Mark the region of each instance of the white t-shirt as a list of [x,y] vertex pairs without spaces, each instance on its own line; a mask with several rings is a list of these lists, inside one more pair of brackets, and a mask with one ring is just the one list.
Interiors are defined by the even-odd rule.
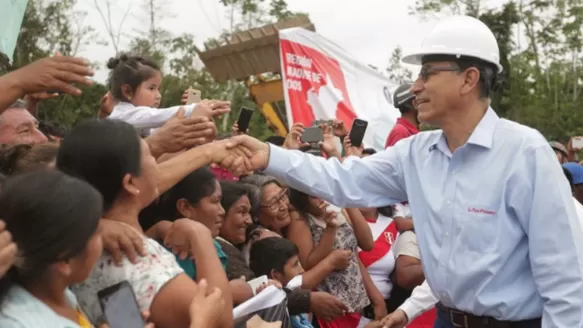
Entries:
[[[367,267],[368,272],[373,282],[385,299],[389,299],[393,285],[390,278],[390,274],[394,271],[395,265],[394,244],[389,251],[382,257]],[[382,234],[389,225],[393,222],[392,218],[379,214],[375,223],[369,222],[368,223],[375,241],[379,238],[383,238]]]
[[122,266],[116,266],[109,254],[103,254],[94,267],[89,277],[83,283],[70,287],[76,296],[80,306],[91,322],[95,325],[101,324],[104,319],[97,295],[98,291],[126,280],[131,284],[141,311],[149,310],[151,304],[158,291],[169,281],[184,271],[177,263],[174,255],[168,251],[153,239],[144,237],[146,251],[148,255],[139,259],[139,263],[133,264],[125,257]]

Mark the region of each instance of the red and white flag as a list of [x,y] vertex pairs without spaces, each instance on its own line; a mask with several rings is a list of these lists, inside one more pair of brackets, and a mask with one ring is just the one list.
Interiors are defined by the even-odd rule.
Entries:
[[398,85],[370,67],[356,61],[354,57],[334,43],[318,34],[302,28],[292,28],[279,31],[282,72],[288,122],[290,126],[297,121],[309,126],[316,119],[341,119],[350,128],[354,119],[359,118],[368,121],[368,128],[363,142],[365,146],[382,150],[389,132],[400,115],[399,111],[392,106],[392,92]]

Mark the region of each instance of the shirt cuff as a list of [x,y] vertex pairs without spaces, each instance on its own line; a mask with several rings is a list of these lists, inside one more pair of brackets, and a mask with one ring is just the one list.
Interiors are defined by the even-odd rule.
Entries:
[[287,168],[289,165],[288,155],[289,157],[288,151],[280,147],[268,143],[269,147],[269,152],[268,165],[263,171],[265,174],[275,176],[281,176],[285,173]]
[[412,321],[423,312],[423,309],[421,309],[407,299],[402,305],[397,308],[403,311],[404,311],[408,318],[408,324]]

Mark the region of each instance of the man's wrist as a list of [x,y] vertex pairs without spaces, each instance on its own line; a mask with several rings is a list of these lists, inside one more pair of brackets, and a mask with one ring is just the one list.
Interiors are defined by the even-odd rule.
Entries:
[[407,324],[408,323],[413,319],[421,313],[415,313],[415,311],[411,308],[409,303],[408,305],[406,300],[405,303],[398,307],[395,311],[401,311],[404,315],[406,319]]

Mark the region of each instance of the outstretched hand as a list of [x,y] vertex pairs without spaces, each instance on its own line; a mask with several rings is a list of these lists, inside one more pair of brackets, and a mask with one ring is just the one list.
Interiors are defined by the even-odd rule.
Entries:
[[210,144],[208,145],[212,147],[211,157],[212,155],[212,162],[217,163],[228,170],[234,175],[239,176],[255,170],[264,169],[267,165],[269,157],[269,145],[255,138],[245,135],[240,135]]
[[66,56],[55,56],[53,57],[45,57],[8,74],[4,77],[12,79],[24,94],[33,94],[41,92],[62,92],[77,95],[81,94],[81,90],[71,84],[90,86],[92,82],[88,77],[93,76],[94,72],[89,66],[89,62],[82,58]]

